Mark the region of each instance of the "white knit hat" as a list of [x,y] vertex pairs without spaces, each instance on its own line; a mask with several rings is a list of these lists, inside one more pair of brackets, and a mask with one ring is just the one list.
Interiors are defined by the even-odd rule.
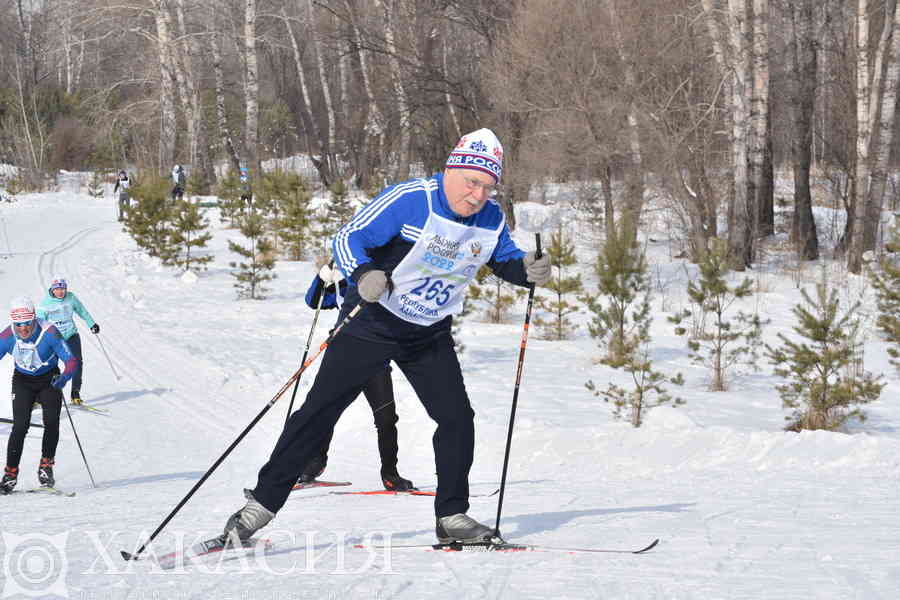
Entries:
[[489,174],[494,177],[495,181],[499,182],[502,172],[502,164],[503,150],[498,137],[489,129],[483,128],[474,132],[464,135],[451,152],[446,163],[446,168],[460,168],[478,170]]
[[35,316],[35,309],[33,301],[26,297],[19,297],[12,300],[10,304],[10,319],[12,323],[20,323],[34,320]]

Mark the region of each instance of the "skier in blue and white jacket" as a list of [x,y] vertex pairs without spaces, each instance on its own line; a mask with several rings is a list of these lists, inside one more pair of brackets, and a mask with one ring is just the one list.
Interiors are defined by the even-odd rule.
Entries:
[[81,340],[74,318],[76,314],[84,321],[94,335],[99,334],[100,328],[91,315],[74,293],[68,290],[67,280],[61,276],[55,276],[49,286],[45,297],[37,308],[37,318],[49,321],[54,324],[66,341],[70,349],[78,361],[78,368],[72,380],[71,395],[72,403],[78,405],[82,403],[81,392],[83,376],[83,356]]
[[[0,493],[9,494],[15,486],[25,438],[29,428],[33,406],[37,402],[42,406],[44,428],[42,446],[42,458],[37,472],[41,485],[52,487],[54,482],[52,469],[59,437],[59,418],[63,399],[61,390],[77,370],[78,360],[72,353],[57,328],[52,324],[36,318],[34,305],[30,298],[15,298],[11,304],[10,325],[0,332],[0,358],[10,353],[15,363],[12,380],[13,427],[7,445],[7,459],[3,477],[0,481]],[[60,359],[64,364],[64,371],[60,373],[58,365]]]
[[366,303],[327,347],[320,369],[302,407],[290,417],[268,461],[260,470],[256,487],[248,492],[248,504],[229,518],[224,532],[245,539],[269,522],[285,502],[299,472],[330,433],[338,419],[369,379],[391,360],[399,366],[437,426],[433,439],[438,485],[435,499],[436,533],[439,542],[477,542],[493,536],[493,530],[468,516],[469,502],[468,476],[474,453],[474,417],[450,333],[453,315],[461,312],[466,289],[481,266],[487,264],[498,277],[517,285],[544,284],[550,277],[550,258],[522,252],[511,239],[500,206],[489,198],[501,178],[502,146],[492,131],[485,128],[464,136],[452,151],[442,173],[388,187],[339,230],[333,242],[334,260],[350,283],[341,313],[343,318],[361,301]]

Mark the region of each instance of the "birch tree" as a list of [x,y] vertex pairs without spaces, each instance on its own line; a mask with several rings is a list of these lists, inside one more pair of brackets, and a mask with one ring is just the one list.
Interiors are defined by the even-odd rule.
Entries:
[[391,79],[395,95],[396,109],[398,115],[399,145],[395,160],[395,173],[394,178],[401,181],[409,178],[410,146],[411,135],[410,128],[410,114],[395,37],[395,20],[397,0],[375,0],[383,7],[385,48],[388,54],[390,67]]
[[[232,136],[228,122],[225,98],[225,83],[222,65],[222,55],[219,40],[220,34],[217,27],[207,31],[211,53],[214,81],[216,120],[219,135],[224,150],[229,160],[231,167],[236,174],[240,169],[240,160]],[[217,20],[214,13],[211,20],[215,23]],[[216,8],[212,8],[213,14]]]
[[258,64],[256,40],[257,0],[245,0],[244,25],[245,89],[245,151],[247,158],[247,163],[251,171],[258,173],[260,168],[258,143],[259,131],[259,97]]
[[319,43],[315,17],[313,10],[313,0],[307,0],[309,30],[318,73],[325,106],[327,127],[324,140],[323,159],[327,164],[327,171],[334,177],[339,177],[336,158],[334,154],[336,146],[336,119],[323,56],[321,44]]
[[173,61],[171,49],[171,34],[167,17],[169,6],[169,0],[154,0],[154,12],[158,57],[160,68],[160,120],[159,159],[161,171],[167,169],[175,161],[175,149],[177,134],[177,124],[175,110],[175,93],[173,81]]

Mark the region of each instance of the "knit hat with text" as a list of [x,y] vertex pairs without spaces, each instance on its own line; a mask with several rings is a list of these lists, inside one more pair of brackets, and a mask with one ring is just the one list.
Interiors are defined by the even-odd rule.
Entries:
[[502,163],[503,151],[502,146],[498,138],[490,129],[483,128],[463,136],[451,152],[446,163],[446,168],[458,168],[478,170],[493,176],[495,182],[499,182],[502,172]]
[[12,323],[21,323],[34,320],[35,316],[35,309],[33,301],[26,297],[19,297],[12,300],[10,304],[10,319]]

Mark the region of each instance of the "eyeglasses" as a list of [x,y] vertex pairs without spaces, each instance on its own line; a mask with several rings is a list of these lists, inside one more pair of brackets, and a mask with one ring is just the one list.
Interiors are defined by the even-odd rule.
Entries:
[[473,191],[482,190],[489,196],[495,193],[497,188],[496,184],[487,184],[479,180],[469,177],[463,177],[464,180],[468,188]]
[[16,327],[24,327],[29,326],[33,323],[33,319],[25,322],[17,322],[12,324]]

